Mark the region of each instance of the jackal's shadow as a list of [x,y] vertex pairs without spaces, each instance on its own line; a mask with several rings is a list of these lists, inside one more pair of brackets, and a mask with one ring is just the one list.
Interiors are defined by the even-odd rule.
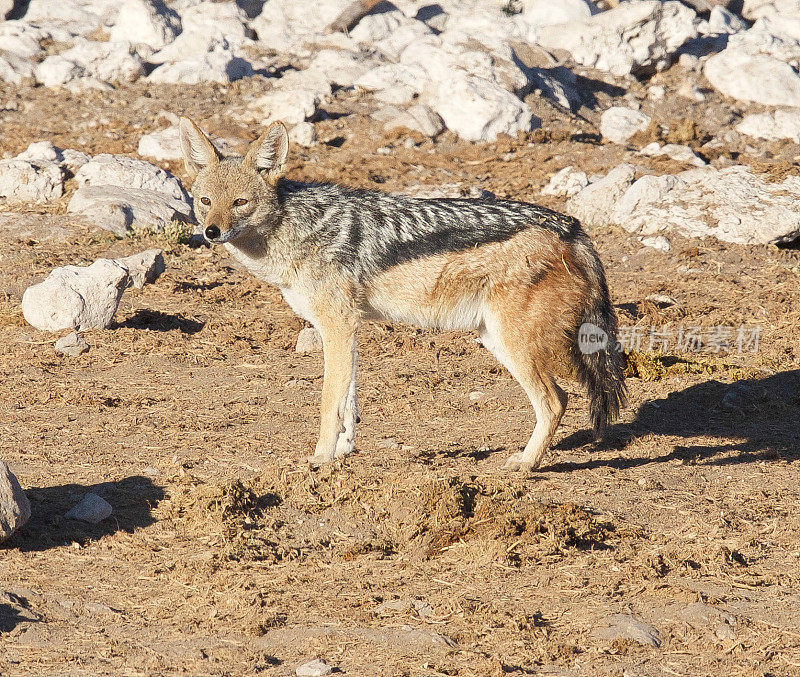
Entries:
[[[165,496],[164,490],[147,477],[131,476],[118,481],[98,483],[93,485],[67,484],[48,487],[34,487],[24,490],[31,503],[31,519],[21,530],[0,546],[0,551],[7,548],[17,548],[24,551],[39,551],[62,546],[73,542],[84,543],[118,531],[133,532],[156,522],[151,512]],[[96,524],[65,518],[66,513],[89,493],[94,493],[106,500],[113,507],[112,515]]]
[[[623,449],[630,441],[649,435],[694,438],[689,445],[676,445],[670,453],[655,457],[618,457],[574,463],[555,463],[542,469],[548,471],[562,471],[605,466],[622,469],[658,462],[680,459],[689,462],[724,465],[781,459],[791,461],[800,460],[800,370],[790,370],[763,378],[724,383],[713,379],[669,394],[665,397],[647,402],[640,406],[633,421],[612,425],[604,442],[598,444],[597,449]],[[579,431],[568,436],[556,445],[555,449],[569,449],[588,443],[587,431]],[[720,438],[724,441],[709,441],[702,438]]]

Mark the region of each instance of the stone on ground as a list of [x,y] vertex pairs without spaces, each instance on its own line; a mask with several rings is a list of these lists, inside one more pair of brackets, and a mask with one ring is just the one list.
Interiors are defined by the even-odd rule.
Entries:
[[624,107],[614,106],[603,112],[600,123],[600,131],[603,138],[618,144],[626,143],[636,132],[645,130],[650,124],[651,118],[642,112]]
[[87,522],[92,524],[96,524],[111,516],[113,510],[110,504],[97,494],[89,492],[85,495],[81,502],[76,505],[66,513],[65,518]]
[[30,502],[21,487],[17,479],[4,461],[0,461],[0,542],[7,539],[27,522],[31,515]]
[[55,351],[71,357],[76,357],[88,351],[90,346],[79,332],[73,332],[61,338],[56,342],[54,347]]
[[99,259],[88,267],[66,266],[54,269],[44,281],[28,288],[22,296],[22,310],[26,321],[37,329],[48,331],[57,331],[65,329],[76,329],[80,331],[105,328],[110,325],[124,290],[127,286],[129,277],[126,269],[109,259]]

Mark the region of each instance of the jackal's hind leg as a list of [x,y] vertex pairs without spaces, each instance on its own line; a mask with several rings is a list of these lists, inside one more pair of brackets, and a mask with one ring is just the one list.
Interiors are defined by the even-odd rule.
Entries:
[[489,325],[480,334],[482,343],[512,375],[521,385],[530,399],[536,418],[534,430],[523,451],[512,455],[505,464],[506,469],[528,471],[539,466],[559,424],[565,410],[568,398],[566,392],[557,385],[553,377],[540,371],[537,367],[536,350],[532,343],[524,339],[525,334],[510,328]]

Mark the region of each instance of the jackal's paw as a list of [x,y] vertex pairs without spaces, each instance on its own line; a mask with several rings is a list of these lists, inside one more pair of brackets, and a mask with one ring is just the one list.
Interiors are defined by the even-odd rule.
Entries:
[[533,462],[523,460],[524,452],[520,452],[512,455],[506,462],[503,469],[516,472],[517,471],[524,473],[529,472],[537,468],[540,464],[540,460]]
[[350,455],[354,449],[354,442],[352,438],[348,438],[345,434],[340,434],[339,439],[338,437],[336,448],[333,456],[338,459]]

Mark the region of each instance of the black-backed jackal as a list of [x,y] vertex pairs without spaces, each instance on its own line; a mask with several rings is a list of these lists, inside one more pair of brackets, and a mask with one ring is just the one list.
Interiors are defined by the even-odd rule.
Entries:
[[[325,350],[320,433],[312,463],[323,463],[352,452],[358,414],[356,390],[357,329],[362,320],[407,323],[422,327],[478,331],[482,343],[525,389],[535,411],[536,424],[524,451],[511,455],[506,467],[525,469],[538,467],[565,410],[567,397],[554,378],[561,375],[574,376],[589,389],[592,424],[597,432],[617,415],[625,397],[620,354],[616,347],[616,321],[602,266],[587,235],[576,220],[536,205],[503,200],[419,199],[329,185],[303,184],[283,179],[289,139],[282,123],[273,123],[242,157],[223,157],[191,119],[181,119],[181,145],[188,174],[192,177],[195,211],[208,242],[223,245],[257,277],[280,288],[291,309],[319,329]],[[578,335],[587,327],[606,342],[583,349]]]

